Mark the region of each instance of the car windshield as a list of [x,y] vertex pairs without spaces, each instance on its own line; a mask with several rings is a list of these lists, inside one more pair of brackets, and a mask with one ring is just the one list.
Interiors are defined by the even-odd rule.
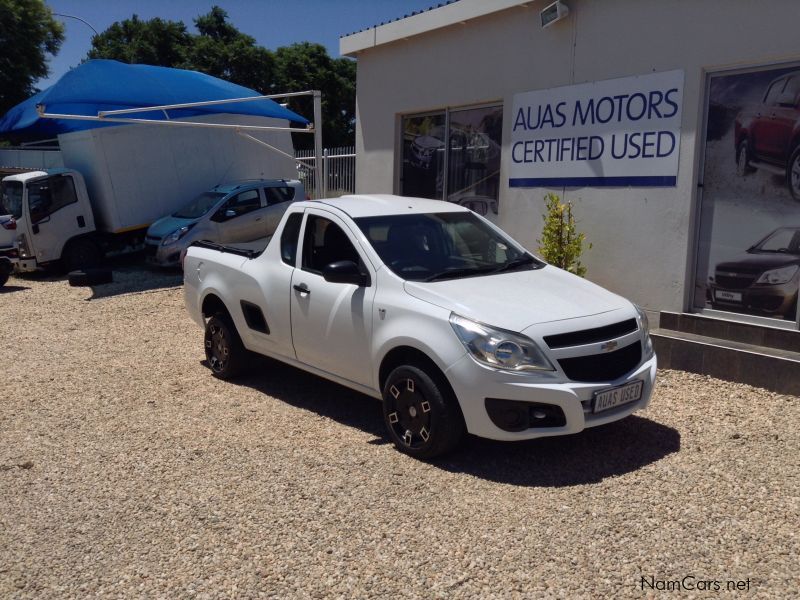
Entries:
[[198,196],[172,216],[177,218],[194,219],[201,217],[210,211],[225,194],[220,192],[204,192]]
[[519,249],[507,239],[472,213],[464,212],[447,212],[445,213],[396,215],[356,218],[355,222],[364,233],[384,263],[397,275],[407,280],[418,281],[431,281],[492,274],[518,269],[540,268],[543,264],[529,254]]
[[800,228],[780,228],[758,243],[751,249],[757,252],[784,253],[800,255]]
[[0,215],[12,215],[15,219],[20,219],[22,215],[22,204],[23,184],[18,181],[0,182]]

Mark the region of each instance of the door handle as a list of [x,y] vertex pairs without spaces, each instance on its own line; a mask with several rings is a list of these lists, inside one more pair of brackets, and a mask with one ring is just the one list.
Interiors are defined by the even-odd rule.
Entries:
[[310,294],[310,290],[306,284],[300,284],[298,285],[293,285],[294,290],[298,291],[298,292],[306,294]]

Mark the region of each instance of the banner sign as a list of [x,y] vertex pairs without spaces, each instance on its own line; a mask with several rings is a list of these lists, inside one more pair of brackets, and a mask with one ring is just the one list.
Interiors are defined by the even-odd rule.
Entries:
[[670,71],[522,93],[514,95],[511,141],[510,187],[603,186],[675,186],[677,181],[684,74],[682,70]]

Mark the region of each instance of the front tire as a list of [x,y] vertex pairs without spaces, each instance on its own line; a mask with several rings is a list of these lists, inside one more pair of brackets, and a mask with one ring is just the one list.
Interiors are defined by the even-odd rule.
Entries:
[[737,166],[736,171],[738,176],[744,176],[750,173],[754,170],[749,163],[751,159],[749,147],[747,140],[742,140],[737,147]]
[[68,272],[85,269],[90,269],[100,266],[103,256],[98,246],[92,241],[88,239],[77,239],[68,244],[63,253],[63,262],[65,267]]
[[790,157],[787,169],[787,185],[792,196],[796,201],[800,201],[800,144],[792,153]]
[[465,433],[465,424],[457,401],[446,382],[440,377],[431,376],[425,371],[415,366],[405,365],[394,369],[389,375],[383,388],[383,400],[384,420],[390,438],[398,450],[419,459],[429,459],[446,453],[458,446]]
[[208,365],[214,376],[224,380],[232,379],[245,371],[249,365],[249,354],[244,346],[232,321],[228,315],[223,313],[217,313],[209,319],[206,324],[204,340],[206,358]]

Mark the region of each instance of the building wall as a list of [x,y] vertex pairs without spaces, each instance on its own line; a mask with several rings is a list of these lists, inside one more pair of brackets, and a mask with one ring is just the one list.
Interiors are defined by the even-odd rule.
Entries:
[[[553,190],[575,204],[575,213],[593,248],[584,254],[589,278],[654,310],[681,310],[686,307],[692,268],[701,145],[697,130],[702,130],[706,72],[800,59],[800,38],[796,33],[800,7],[795,0],[770,0],[756,3],[743,0],[568,0],[570,18],[543,30],[538,21],[543,2],[532,2],[484,17],[366,50],[358,54],[357,121],[357,192],[396,192],[399,169],[399,115],[496,100],[504,102],[504,122],[499,225],[533,251],[540,233],[544,194]],[[675,188],[508,188],[513,95],[518,92],[682,68],[685,73],[678,182]]]

